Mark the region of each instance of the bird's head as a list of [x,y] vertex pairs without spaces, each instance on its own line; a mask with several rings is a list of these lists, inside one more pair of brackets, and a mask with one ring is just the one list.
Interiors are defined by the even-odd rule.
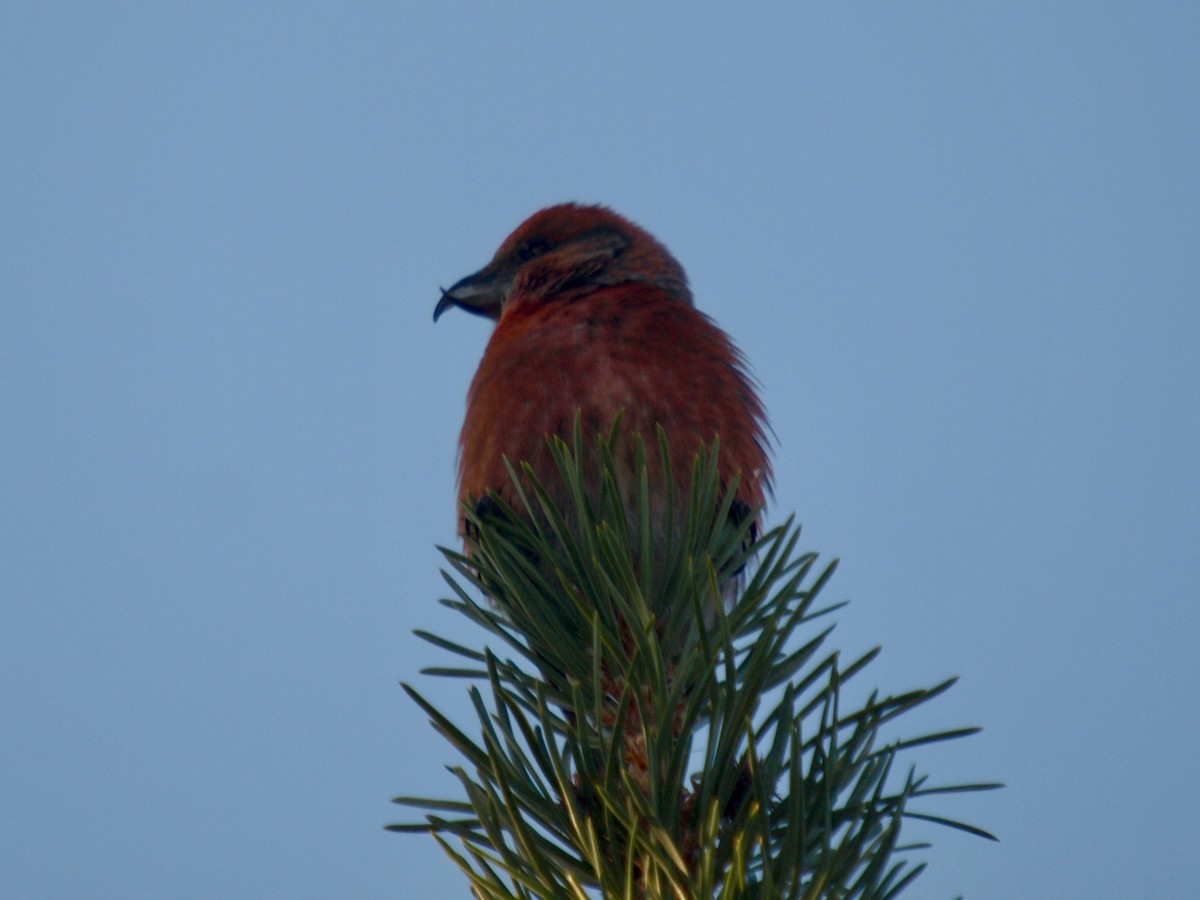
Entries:
[[451,305],[496,320],[511,302],[570,301],[600,288],[627,283],[647,283],[690,305],[692,301],[684,271],[668,250],[646,231],[605,207],[564,204],[545,208],[527,219],[504,241],[488,265],[445,290],[434,311],[435,322]]

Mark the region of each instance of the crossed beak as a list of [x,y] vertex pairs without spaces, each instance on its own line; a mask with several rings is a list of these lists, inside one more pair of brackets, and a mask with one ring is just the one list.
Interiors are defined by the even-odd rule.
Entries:
[[489,266],[457,282],[449,289],[442,289],[442,295],[435,308],[432,319],[436,322],[444,312],[454,305],[468,312],[495,320],[499,318],[502,304],[508,285],[502,273]]

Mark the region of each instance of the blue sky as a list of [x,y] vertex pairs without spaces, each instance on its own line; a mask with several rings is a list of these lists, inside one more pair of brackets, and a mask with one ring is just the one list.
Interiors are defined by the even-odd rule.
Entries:
[[444,593],[435,544],[454,542],[454,456],[465,391],[487,335],[487,322],[461,315],[430,321],[439,288],[478,268],[517,222],[542,205],[569,199],[607,203],[655,233],[688,268],[698,304],[735,337],[760,380],[777,441],[775,516],[799,513],[806,547],[843,560],[828,596],[851,599],[833,639],[848,652],[884,645],[867,679],[891,691],[963,677],[914,727],[985,726],[980,737],[912,755],[936,780],[1005,780],[1009,788],[936,807],[996,831],[1000,845],[937,829],[914,898],[1187,897],[1196,891],[1200,725],[1200,252],[1200,9],[1193,3],[1017,3],[777,3],[743,11],[704,4],[160,4],[8,3],[0,13],[0,761],[0,895],[15,897],[464,897],[464,882],[430,839],[382,832],[404,814],[388,797],[453,790],[442,765],[455,761],[396,684],[406,679],[469,722],[463,688],[422,679],[420,667],[444,661],[409,632],[463,628],[435,602]]

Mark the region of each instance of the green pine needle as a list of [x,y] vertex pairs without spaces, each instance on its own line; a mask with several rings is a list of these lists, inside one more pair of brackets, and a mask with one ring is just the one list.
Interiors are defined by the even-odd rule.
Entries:
[[[759,898],[893,898],[909,887],[924,868],[899,841],[903,821],[916,818],[994,840],[985,830],[946,817],[908,809],[911,799],[995,789],[994,782],[926,788],[911,768],[903,779],[891,775],[898,753],[975,734],[977,728],[956,728],[885,742],[880,730],[947,690],[955,681],[893,695],[871,694],[861,706],[843,710],[842,685],[863,672],[879,648],[841,667],[837,652],[824,649],[833,626],[813,625],[843,604],[816,605],[837,561],[818,570],[816,554],[797,552],[799,529],[790,518],[750,544],[753,516],[730,517],[737,485],[720,481],[717,444],[696,455],[689,485],[671,484],[670,452],[660,432],[657,449],[667,498],[686,492],[690,504],[679,522],[669,501],[665,521],[654,521],[643,444],[613,432],[584,454],[577,420],[573,444],[550,439],[557,472],[540,477],[526,465],[509,465],[515,505],[495,498],[488,516],[467,506],[468,553],[442,548],[453,598],[442,601],[479,627],[494,643],[477,645],[418,631],[418,637],[465,663],[424,669],[425,675],[473,680],[469,694],[477,720],[471,736],[407,684],[405,689],[467,765],[454,768],[465,798],[396,797],[394,802],[426,811],[424,822],[389,826],[399,832],[431,832],[480,898]],[[726,609],[721,584],[746,567],[740,596]],[[557,509],[542,478],[556,479],[572,502]],[[624,503],[634,496],[637,515],[628,515]],[[631,494],[620,473],[636,480]]]

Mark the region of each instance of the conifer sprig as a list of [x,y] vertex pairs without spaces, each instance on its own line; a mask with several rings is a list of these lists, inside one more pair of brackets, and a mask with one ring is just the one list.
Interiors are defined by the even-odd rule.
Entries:
[[[484,898],[722,898],[888,898],[897,896],[923,869],[898,841],[904,818],[920,818],[991,838],[985,831],[946,817],[909,810],[910,802],[933,795],[992,789],[995,783],[929,787],[911,766],[901,778],[893,773],[900,753],[922,745],[965,737],[979,729],[959,728],[883,744],[880,730],[954,684],[869,698],[851,710],[842,709],[842,687],[878,654],[877,648],[845,665],[825,644],[833,626],[819,623],[842,604],[816,605],[837,563],[819,567],[816,554],[797,552],[799,529],[790,519],[751,542],[752,516],[731,516],[736,485],[720,482],[716,444],[695,458],[684,522],[652,521],[650,490],[641,442],[620,443],[616,429],[587,453],[577,427],[572,445],[551,438],[557,473],[572,500],[568,509],[556,508],[541,480],[527,466],[509,467],[518,502],[511,508],[497,499],[466,511],[470,555],[443,548],[452,598],[442,601],[489,634],[497,649],[417,631],[419,637],[459,658],[459,665],[426,669],[427,674],[471,680],[468,692],[478,722],[469,735],[407,683],[404,688],[464,760],[451,769],[462,785],[464,800],[398,797],[395,802],[424,810],[425,822],[391,826],[396,831],[431,832]],[[726,610],[722,585],[745,565],[751,570],[736,601]],[[636,477],[636,516],[628,515],[621,472]],[[670,474],[669,449],[659,434],[660,471]]]

